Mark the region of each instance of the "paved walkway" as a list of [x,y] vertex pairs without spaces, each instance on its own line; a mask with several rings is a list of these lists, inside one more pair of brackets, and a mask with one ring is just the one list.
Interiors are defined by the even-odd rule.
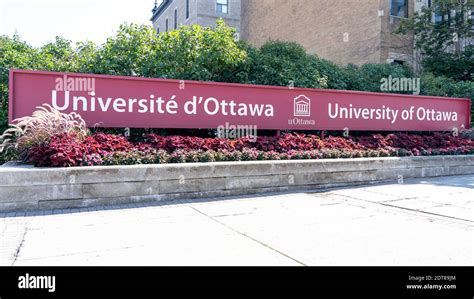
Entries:
[[474,265],[474,175],[406,181],[402,184],[379,185],[335,190],[319,193],[270,194],[265,196],[181,201],[175,204],[149,205],[131,205],[118,207],[46,211],[41,212],[0,214],[0,265],[7,265],[470,265]]

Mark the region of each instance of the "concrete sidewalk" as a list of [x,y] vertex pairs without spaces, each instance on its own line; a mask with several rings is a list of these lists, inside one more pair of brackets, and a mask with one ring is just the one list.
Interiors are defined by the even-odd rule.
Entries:
[[103,208],[60,210],[24,213],[0,214],[0,265],[315,265],[474,265],[474,175],[405,181],[392,184],[333,190],[319,193],[270,194],[266,196],[181,201],[172,204],[132,205]]

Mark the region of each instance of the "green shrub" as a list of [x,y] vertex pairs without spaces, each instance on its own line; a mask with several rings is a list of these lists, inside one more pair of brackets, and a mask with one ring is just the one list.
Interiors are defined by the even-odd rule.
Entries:
[[290,86],[291,83],[296,87],[319,88],[328,88],[328,78],[322,75],[318,67],[320,63],[316,56],[308,55],[300,44],[289,42],[271,41],[262,46],[259,50],[254,50],[249,52],[249,57],[251,64],[248,71],[248,83],[257,84],[279,86]]
[[[101,45],[88,42],[74,44],[63,38],[59,37],[39,48],[32,47],[17,36],[9,37],[0,35],[0,133],[7,129],[8,111],[8,77],[10,68],[42,70],[153,77],[286,86],[292,83],[297,87],[340,89],[380,92],[381,78],[396,77],[414,77],[413,71],[405,67],[382,64],[367,64],[360,67],[353,65],[342,67],[313,55],[309,55],[300,44],[288,42],[270,41],[258,49],[234,39],[235,29],[226,26],[220,19],[214,28],[208,28],[195,25],[182,27],[178,30],[156,34],[151,26],[128,24],[121,25],[117,33]],[[422,78],[422,93],[426,95],[436,95],[474,98],[473,81],[456,81],[426,73]],[[435,74],[440,74],[445,70],[437,69]],[[470,60],[473,53],[467,51]]]
[[[381,80],[390,76],[393,78],[413,78],[414,76],[412,70],[405,66],[384,64],[366,64],[360,67],[351,64],[343,68],[346,77],[347,89],[352,90],[357,90],[375,92],[381,92]],[[399,93],[411,93],[409,92],[396,92]]]
[[229,79],[230,75],[234,74],[245,61],[247,57],[247,53],[240,43],[236,42],[234,36],[236,29],[226,26],[223,20],[218,20],[214,28],[202,27],[198,25],[188,26],[184,26],[177,30],[161,33],[155,38],[151,40],[149,53],[144,54],[145,60],[141,64],[139,59],[136,64],[143,65],[144,70],[140,74],[147,77],[159,77],[179,79],[199,80],[208,81],[225,81]]
[[19,38],[20,37],[16,35],[11,38],[6,36],[0,36],[0,133],[6,129],[8,125],[8,82],[9,70],[12,68],[32,68],[36,59],[38,51]]
[[446,52],[442,52],[434,56],[426,57],[423,60],[423,66],[425,71],[433,73],[435,76],[439,76],[451,78],[457,81],[470,80],[474,80],[474,45],[469,45],[471,46],[467,46],[463,52],[459,54],[455,54]]
[[152,164],[165,164],[170,162],[170,155],[166,151],[162,150],[157,150],[146,152],[141,151],[137,150],[130,150],[132,151],[127,151],[113,152],[107,155],[102,158],[102,165],[129,165]]
[[349,81],[347,76],[343,69],[334,63],[327,60],[320,58],[316,58],[318,59],[313,59],[313,64],[314,62],[316,68],[319,72],[321,76],[327,78],[327,87],[325,88],[332,89],[348,89],[349,85]]
[[467,98],[471,98],[471,121],[474,121],[474,81],[456,81],[452,79],[445,77],[438,77],[430,73],[425,73],[421,79],[421,92],[423,95],[442,96],[452,97]]
[[10,149],[0,152],[0,165],[10,161],[18,160],[17,152],[11,149]]

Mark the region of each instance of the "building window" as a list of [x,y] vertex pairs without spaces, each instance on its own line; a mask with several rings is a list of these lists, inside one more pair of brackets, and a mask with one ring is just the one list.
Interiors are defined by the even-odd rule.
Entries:
[[434,15],[434,22],[437,24],[442,22],[446,19],[445,18],[444,16],[439,14],[435,12]]
[[434,9],[433,16],[433,22],[436,24],[441,24],[447,22],[451,22],[451,14],[442,14],[441,8],[434,3],[433,6],[433,11]]
[[397,65],[404,66],[406,63],[404,61],[400,60],[392,60],[394,61],[390,64],[392,65]]
[[404,18],[408,18],[408,0],[391,0],[390,3],[391,4],[390,11],[391,16],[401,17]]
[[160,28],[158,26],[157,28],[157,34],[161,33],[160,32]]
[[178,29],[178,13],[177,9],[175,9],[174,14],[174,28],[175,30]]
[[228,12],[228,0],[217,0],[216,12],[218,13],[227,14]]
[[167,33],[169,28],[169,23],[167,18],[165,21],[165,29]]
[[189,17],[189,0],[186,0],[186,19],[190,18]]

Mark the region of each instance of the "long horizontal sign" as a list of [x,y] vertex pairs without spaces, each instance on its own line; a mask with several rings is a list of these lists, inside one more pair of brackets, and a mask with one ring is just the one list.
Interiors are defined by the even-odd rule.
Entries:
[[156,79],[85,74],[16,70],[10,70],[10,107],[9,120],[31,115],[36,107],[46,103],[63,112],[77,112],[83,117],[88,126],[109,127],[152,128],[217,128],[226,124],[255,126],[259,129],[318,130],[379,130],[420,131],[444,131],[470,126],[470,99],[465,99],[348,91],[294,88]]

